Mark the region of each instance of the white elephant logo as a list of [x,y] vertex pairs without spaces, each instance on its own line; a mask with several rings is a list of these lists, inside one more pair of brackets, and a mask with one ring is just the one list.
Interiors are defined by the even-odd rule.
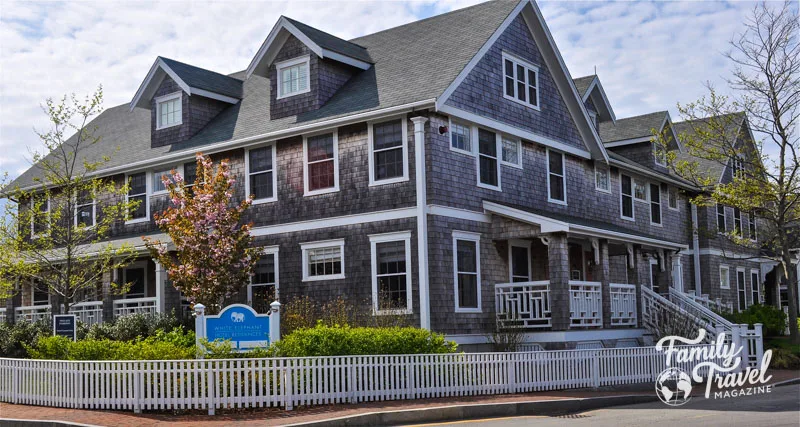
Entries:
[[231,321],[235,323],[239,323],[244,322],[244,313],[237,312],[233,312],[232,314],[231,312]]

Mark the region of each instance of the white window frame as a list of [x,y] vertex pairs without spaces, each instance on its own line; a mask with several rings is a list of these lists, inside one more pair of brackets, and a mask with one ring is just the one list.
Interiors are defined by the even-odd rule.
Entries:
[[[452,248],[454,283],[454,301],[456,313],[482,313],[481,276],[481,271],[480,254],[481,250],[480,241],[480,233],[461,231],[453,231],[452,234],[453,239]],[[459,306],[458,291],[458,273],[457,242],[461,240],[464,241],[470,241],[475,242],[476,248],[476,272],[477,278],[476,282],[477,304],[477,308],[471,307],[465,307],[463,308]]]
[[745,169],[744,164],[744,160],[741,155],[735,155],[731,160],[732,178],[743,178]]
[[[89,203],[79,205],[77,190],[73,197],[74,202],[73,223],[74,227],[79,227],[78,222],[78,211],[79,207],[84,206],[88,206]],[[86,229],[90,229],[97,225],[96,222],[97,217],[96,212],[96,199],[97,198],[93,197],[91,202],[92,210],[92,225],[87,227],[88,226],[80,227]]]
[[[137,193],[136,195],[145,194],[145,208],[146,214],[144,218],[130,219],[125,221],[125,225],[150,221],[150,208],[151,204],[150,202],[152,187],[151,181],[153,172],[151,171],[137,171],[139,172],[127,173],[125,175],[125,182],[128,186],[130,176],[144,173],[146,180],[145,187],[146,185],[146,193]],[[126,191],[125,198],[125,202],[129,203],[129,191]]]
[[[378,315],[399,314],[413,314],[412,284],[411,265],[411,231],[398,232],[369,235],[371,255],[371,269],[372,291],[373,312]],[[398,241],[404,242],[405,251],[406,273],[406,291],[407,295],[406,302],[406,309],[396,309],[380,310],[379,305],[377,249],[377,244],[380,243],[399,242]]]
[[525,249],[527,253],[528,273],[527,281],[532,281],[532,266],[531,253],[532,241],[523,240],[517,239],[509,240],[508,251],[508,272],[509,282],[514,282],[513,267],[513,260],[512,256],[514,247],[521,248]]
[[[741,209],[735,208],[734,206],[733,211],[734,234],[738,232],[740,237],[742,237],[744,232],[743,225],[742,214]],[[737,228],[737,221],[738,223],[738,231]],[[737,217],[737,212],[738,214],[738,220]],[[749,235],[749,231],[748,229],[748,233]]]
[[642,183],[645,190],[643,199],[636,196],[637,192],[636,193],[637,183],[637,178],[632,176],[632,195],[635,203],[637,200],[638,202],[647,203],[649,204],[650,200],[650,189],[649,187],[650,183],[646,180],[640,179],[639,181]]
[[[546,153],[546,171],[547,177],[546,181],[548,198],[548,202],[566,206],[568,198],[567,195],[567,166],[565,153],[547,148]],[[564,200],[552,199],[550,191],[550,180],[551,174],[562,178],[562,187],[564,198]],[[550,159],[551,153],[555,153],[561,156],[562,160],[562,174],[560,175],[550,171]]]
[[[677,187],[671,186],[669,186],[668,189],[667,193],[668,197],[668,209],[675,211],[680,211],[680,198],[679,191],[680,191]],[[675,194],[675,207],[672,207],[670,203],[672,191],[674,188]]]
[[492,157],[480,153],[479,142],[479,136],[480,128],[476,126],[472,128],[473,130],[473,136],[476,166],[476,181],[478,187],[498,191],[502,191],[501,155],[502,157],[501,148],[502,150],[500,133],[494,130],[484,127],[483,130],[491,132],[495,135],[496,155],[494,158],[497,163],[497,185],[495,186],[481,182],[481,176],[480,161],[481,155],[490,158]]
[[655,141],[652,142],[654,160],[655,164],[663,167],[667,167],[667,154],[666,149],[659,151],[659,143]]
[[[619,176],[620,176],[619,184],[620,192],[620,215],[622,219],[630,221],[635,221],[635,206],[634,185],[634,178],[630,175],[623,174],[620,170]],[[624,216],[624,206],[623,201],[625,197],[630,197],[631,203],[631,217]],[[623,177],[628,177],[631,182],[631,191],[630,195],[625,194],[623,191]]]
[[[405,182],[409,180],[408,136],[407,121],[404,115],[400,117],[388,118],[377,121],[371,121],[367,122],[369,155],[368,159],[369,173],[369,186],[376,186],[402,182]],[[399,177],[389,178],[378,180],[375,178],[374,143],[374,125],[398,120],[399,118],[401,122],[403,167],[403,175]],[[392,148],[379,150],[384,151],[397,149],[397,146]]]
[[[311,91],[310,84],[310,55],[305,55],[303,56],[283,61],[276,63],[276,100],[283,99],[302,94],[307,93]],[[304,90],[281,95],[282,91],[282,85],[281,70],[292,67],[304,63],[307,69],[306,76],[306,89]]]
[[[742,267],[736,267],[736,275],[737,287],[736,291],[737,297],[737,310],[742,311],[742,307],[745,311],[749,305],[747,303],[747,297],[748,293],[747,284],[747,273],[746,268]],[[741,289],[739,286],[739,273],[742,273],[742,278]],[[740,292],[744,294],[744,301],[743,306],[742,304]]]
[[[334,239],[322,241],[300,243],[302,254],[302,282],[345,279],[345,264],[344,239]],[[338,247],[340,251],[341,265],[341,273],[318,276],[309,276],[308,254],[309,250],[330,247]]]
[[[273,255],[275,281],[274,285],[275,289],[275,299],[279,301],[279,246],[269,246],[260,248],[260,255],[262,256]],[[252,307],[253,287],[269,285],[265,283],[253,283],[253,275],[251,275],[247,288],[247,304]]]
[[[272,174],[273,196],[269,198],[253,199],[252,204],[257,204],[268,203],[277,201],[278,196],[277,175],[278,175],[277,168],[277,157],[276,142],[274,141],[265,145],[261,145],[247,148],[245,154],[245,195],[248,196],[252,194],[251,192],[250,177],[251,175],[249,163],[250,151],[256,149],[271,147],[272,155],[272,169],[270,170]],[[268,173],[268,171],[261,171],[256,174]]]
[[[156,117],[157,123],[156,130],[160,130],[182,125],[182,117],[183,113],[182,104],[182,91],[178,91],[170,94],[165,95],[155,98],[156,106]],[[162,105],[176,99],[180,100],[179,104],[181,104],[181,112],[179,121],[175,123],[167,125],[162,125],[161,113]]]
[[[755,243],[758,239],[758,235],[756,218],[754,210],[747,214],[748,220],[747,238]],[[752,228],[752,233],[750,232]]]
[[164,195],[169,193],[169,190],[165,188],[164,190],[156,191],[151,187],[156,183],[155,178],[156,180],[155,174],[159,172],[164,172],[166,171],[168,175],[172,175],[171,172],[173,170],[182,175],[183,175],[182,165],[177,165],[166,169],[166,170],[160,167],[159,168],[155,168],[147,172],[151,175],[150,177],[150,181],[148,184],[149,195],[152,196]]
[[[750,281],[751,283],[750,287],[750,291],[751,299],[754,294],[753,291],[755,283],[755,293],[758,298],[751,303],[756,304],[761,304],[761,277],[759,269],[750,269]],[[753,274],[758,278],[756,282],[753,281]]]
[[[596,161],[594,164],[594,171],[595,189],[598,191],[610,194],[612,193],[611,188],[611,183],[610,168],[602,167],[602,165],[599,169]],[[598,186],[598,181],[597,176],[598,170],[604,171],[606,175],[606,180],[608,188],[603,188]]]
[[[727,211],[726,206],[718,204],[715,205],[715,210],[714,214],[716,218],[717,228],[717,234],[726,234],[728,230],[727,227]],[[723,220],[724,231],[720,231],[719,212],[719,207],[722,206],[723,210],[722,218]]]
[[[503,165],[519,169],[523,169],[522,162],[522,146],[521,139],[513,137],[506,135],[500,135],[500,143],[499,160],[501,165]],[[517,148],[517,163],[510,162],[503,160],[503,146],[505,141],[515,143]]]
[[[719,269],[719,283],[720,289],[730,290],[730,268],[728,265],[724,264],[720,264]],[[727,280],[725,286],[722,280],[724,276],[723,273],[723,269],[726,273],[724,274],[727,276]]]
[[143,260],[139,260],[131,263],[122,268],[121,274],[122,283],[128,283],[126,272],[129,269],[135,269],[140,268],[144,270],[143,279],[143,289],[142,296],[138,296],[131,298],[127,291],[122,297],[122,299],[148,298],[148,268],[147,261]]
[[[467,123],[459,120],[455,120],[450,116],[448,126],[448,143],[451,151],[471,156],[475,156],[476,150],[476,145],[473,139],[473,128],[475,127]],[[468,137],[470,140],[470,150],[465,150],[458,148],[453,147],[452,140],[453,130],[454,126],[458,126],[466,129]]]
[[[540,68],[537,66],[506,52],[502,52],[501,73],[503,84],[503,96],[504,98],[533,109],[537,111],[541,111],[540,103],[541,97],[541,88],[539,84],[539,78]],[[517,66],[522,66],[526,70],[525,76],[526,102],[517,98]],[[512,61],[514,72],[514,97],[507,95],[505,68],[505,60]],[[536,79],[535,85],[536,91],[536,104],[530,102],[528,89],[530,85],[527,79],[528,71],[533,71]]]
[[35,210],[35,203],[36,195],[32,194],[30,202],[31,216],[30,230],[31,238],[37,238],[49,234],[50,228],[51,202],[51,198],[48,193],[46,203],[47,208],[46,215],[47,220],[46,225],[46,230],[39,233],[35,233],[35,224],[37,212]]
[[[319,132],[303,136],[303,170],[304,192],[304,196],[311,196],[336,192],[339,192],[339,161],[338,138],[338,129],[335,129],[327,131]],[[310,191],[309,186],[310,182],[308,174],[309,173],[308,150],[308,139],[321,135],[330,134],[332,132],[333,144],[334,184],[333,187]]]
[[[661,191],[660,192],[661,187],[660,183],[656,183],[648,182],[648,195],[650,211],[650,225],[656,226],[663,227],[664,218],[663,217],[663,199]],[[653,222],[653,206],[654,204],[652,194],[652,190],[651,186],[656,186],[658,189],[658,202],[659,218],[661,222]]]

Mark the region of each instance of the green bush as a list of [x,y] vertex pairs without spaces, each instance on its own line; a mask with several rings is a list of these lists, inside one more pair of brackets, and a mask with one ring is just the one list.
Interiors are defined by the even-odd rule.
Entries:
[[774,369],[800,369],[800,357],[794,352],[787,348],[772,348],[772,358],[770,362],[769,368]]
[[195,336],[193,331],[186,332],[180,327],[169,332],[157,331],[155,335],[142,339],[127,341],[119,341],[107,339],[87,339],[74,342],[67,338],[58,336],[41,337],[32,345],[24,344],[30,357],[36,359],[59,360],[160,360],[193,359],[195,355]]
[[156,313],[157,314],[145,313],[140,313],[132,314],[120,317],[111,322],[107,322],[95,324],[90,327],[85,335],[85,339],[100,340],[104,339],[122,341],[129,341],[154,336],[160,331],[170,331],[178,327],[187,326],[187,330],[189,325],[184,325],[182,320],[175,317],[174,312],[172,314]]
[[23,344],[30,344],[34,343],[41,337],[46,337],[52,335],[52,326],[48,321],[44,320],[36,322],[19,321],[11,325],[4,322],[0,322],[0,357],[17,358],[23,358],[27,356],[27,352]]
[[454,353],[457,347],[455,343],[445,340],[444,335],[417,328],[405,327],[378,328],[318,325],[313,328],[298,329],[286,336],[272,346],[275,356],[288,357],[355,355],[408,354]]
[[785,313],[780,309],[775,307],[764,305],[756,304],[749,307],[744,311],[735,313],[727,313],[723,316],[731,322],[739,324],[747,324],[752,326],[756,323],[762,323],[765,336],[778,336],[784,333],[787,321]]

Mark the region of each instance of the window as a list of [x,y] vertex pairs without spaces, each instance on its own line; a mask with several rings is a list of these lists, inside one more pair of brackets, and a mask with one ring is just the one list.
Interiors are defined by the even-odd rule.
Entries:
[[256,263],[250,283],[248,286],[248,304],[260,313],[269,313],[271,309],[270,304],[278,298],[278,246],[262,248],[262,254]]
[[50,304],[49,296],[48,287],[37,280],[32,280],[32,305],[37,306]]
[[632,178],[629,176],[620,174],[620,182],[621,190],[621,217],[624,219],[634,220],[634,212]]
[[743,311],[747,308],[746,297],[745,268],[737,268],[736,273],[737,287],[737,291],[738,307],[739,311]]
[[277,88],[278,94],[277,99],[285,98],[291,96],[309,92],[310,90],[310,75],[309,70],[310,56],[304,56],[304,57],[293,59],[276,64],[277,74]]
[[411,263],[410,252],[411,232],[406,232],[375,235],[370,236],[372,260],[372,286],[373,304],[375,312],[379,314],[387,313],[402,314],[412,313],[411,273],[410,268]]
[[647,191],[648,187],[647,188],[647,183],[643,180],[637,178],[633,180],[634,186],[634,196],[636,200],[643,201],[648,201]]
[[127,195],[127,202],[138,202],[138,205],[133,208],[129,216],[128,222],[137,222],[147,220],[149,215],[149,199],[147,196],[147,173],[141,172],[142,173],[132,174],[127,176],[128,183],[129,187]]
[[50,200],[49,196],[42,194],[31,196],[31,235],[34,236],[40,235],[44,233],[49,229],[50,209]]
[[126,299],[137,298],[143,298],[148,296],[147,291],[148,287],[147,285],[146,264],[143,260],[139,262],[136,262],[123,269],[123,273],[122,278],[124,283],[130,286],[127,293],[122,296]]
[[600,128],[599,127],[598,116],[596,111],[590,109],[588,110],[587,110],[590,120],[595,128],[596,129]]
[[190,187],[196,184],[197,178],[197,162],[188,162],[183,165],[183,169],[184,173],[183,175],[185,186]]
[[455,151],[462,152],[466,154],[472,155],[473,153],[471,138],[471,130],[469,125],[459,123],[452,120],[449,127],[450,133],[451,149]]
[[744,173],[745,169],[744,164],[744,160],[741,156],[737,156],[732,159],[731,163],[732,167],[732,173],[733,177],[741,178],[744,177]]
[[650,184],[650,197],[651,219],[651,224],[661,225],[662,223],[661,201],[660,200],[661,196],[659,184]]
[[276,194],[277,176],[274,170],[276,149],[274,142],[272,145],[248,150],[247,155],[246,171],[247,175],[246,186],[246,194],[254,196],[253,203],[261,203],[273,201],[277,199]]
[[720,289],[730,289],[730,276],[729,278],[730,271],[729,267],[725,265],[720,265],[719,269],[720,275]]
[[671,209],[675,210],[679,210],[678,200],[679,196],[677,187],[669,187],[668,190],[668,207]]
[[733,211],[734,215],[734,228],[735,232],[738,236],[742,234],[742,218],[740,209],[738,207],[734,207]]
[[749,215],[748,216],[748,228],[749,238],[754,241],[757,240],[757,232],[756,219],[754,211],[751,211]]
[[521,158],[521,140],[503,136],[501,141],[502,151],[502,163],[509,166],[520,168],[522,167]]
[[164,184],[163,180],[165,176],[166,177],[171,180],[173,175],[172,170],[173,172],[174,168],[167,168],[153,172],[152,177],[152,195],[164,194],[168,192],[167,188]]
[[548,170],[548,201],[562,204],[566,204],[566,189],[564,157],[563,153],[553,151],[549,149],[547,150]]
[[654,141],[652,144],[653,148],[653,152],[656,164],[662,166],[667,166],[667,153],[666,148],[662,146],[658,142]]
[[182,92],[177,92],[175,93],[156,98],[157,112],[156,111],[157,123],[157,130],[179,125],[182,124]]
[[454,230],[453,237],[454,270],[455,292],[456,296],[455,305],[456,312],[481,312],[480,285],[480,238],[479,234],[455,231]]
[[305,159],[304,166],[305,178],[304,183],[306,196],[331,192],[338,191],[338,143],[337,132],[333,132],[304,138],[304,155]]
[[407,181],[408,177],[406,122],[404,118],[379,123],[369,124],[370,155],[369,159],[370,177],[370,185]]
[[595,177],[595,186],[596,190],[605,192],[610,193],[610,182],[609,171],[607,167],[601,166],[595,163],[594,167]]
[[751,295],[753,304],[759,304],[761,299],[760,298],[760,272],[756,269],[752,269],[750,275],[751,273]]
[[531,267],[530,242],[521,240],[519,241],[511,241],[509,247],[509,270],[510,281],[515,283],[520,282],[527,282],[531,280]]
[[480,186],[499,189],[499,175],[497,145],[497,137],[495,133],[484,129],[479,129],[478,134],[479,153],[478,157],[479,179],[478,185]]
[[504,97],[535,109],[539,110],[538,75],[539,69],[535,66],[503,52],[504,86]]
[[724,205],[717,204],[716,208],[717,214],[717,219],[718,233],[726,233],[727,231],[725,212],[725,208]]
[[74,225],[77,227],[93,227],[95,224],[96,211],[94,199],[90,191],[86,190],[77,193],[76,197],[76,201]]
[[301,246],[303,257],[303,281],[310,281],[340,279],[345,278],[344,261],[344,239],[310,243],[302,243]]

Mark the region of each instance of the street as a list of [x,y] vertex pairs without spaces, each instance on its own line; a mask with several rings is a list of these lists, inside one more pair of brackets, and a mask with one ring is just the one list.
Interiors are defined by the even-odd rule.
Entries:
[[686,427],[691,426],[749,426],[768,426],[772,427],[800,425],[800,384],[773,388],[770,394],[723,399],[706,399],[702,396],[695,396],[686,405],[673,408],[658,402],[608,408],[558,416],[528,416],[453,422],[427,425],[432,426],[456,425],[460,426],[494,426],[511,427],[534,426],[618,426],[667,425]]

